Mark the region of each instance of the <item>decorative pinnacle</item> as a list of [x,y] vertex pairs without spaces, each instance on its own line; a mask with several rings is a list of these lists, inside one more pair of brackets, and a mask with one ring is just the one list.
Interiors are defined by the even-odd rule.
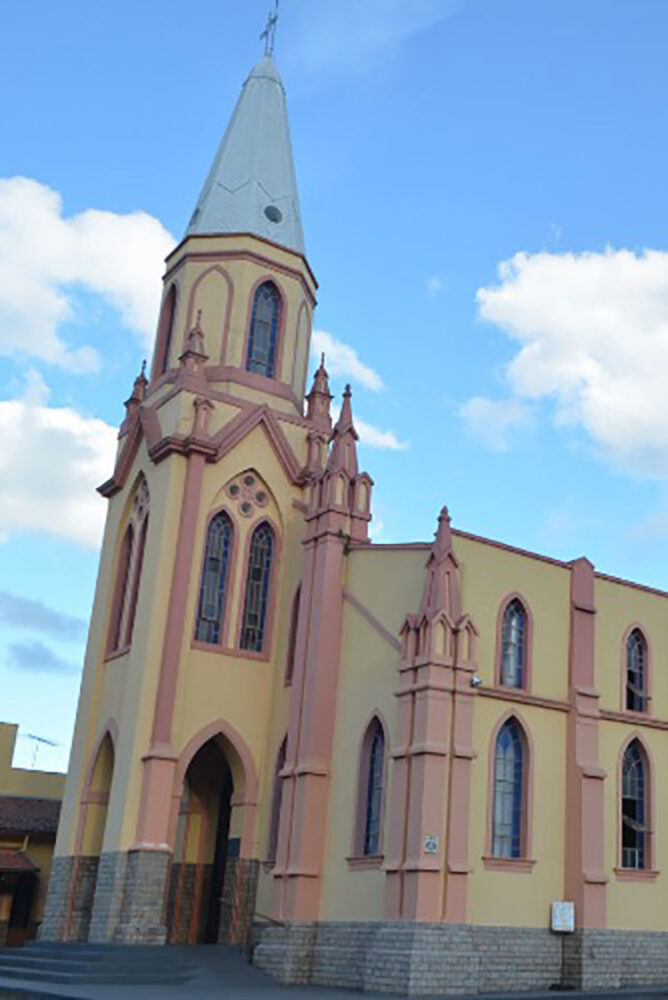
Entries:
[[269,13],[266,27],[260,36],[261,40],[265,40],[265,56],[272,57],[274,52],[276,29],[278,19],[279,7],[279,0],[275,0],[275,7],[274,11]]
[[147,360],[143,359],[141,367],[141,377],[144,378],[146,377],[146,372]]

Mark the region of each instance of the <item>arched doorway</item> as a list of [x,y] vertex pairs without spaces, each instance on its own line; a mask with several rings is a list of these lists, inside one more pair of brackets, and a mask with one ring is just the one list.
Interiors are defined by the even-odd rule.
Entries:
[[216,943],[219,936],[221,909],[230,828],[231,800],[234,787],[233,773],[221,737],[213,737],[201,746],[190,762],[185,773],[177,820],[167,913],[168,941],[173,944]]
[[98,870],[104,839],[115,758],[114,745],[110,731],[106,731],[93,757],[84,785],[80,806],[75,858],[65,934],[65,941],[87,941],[96,888]]

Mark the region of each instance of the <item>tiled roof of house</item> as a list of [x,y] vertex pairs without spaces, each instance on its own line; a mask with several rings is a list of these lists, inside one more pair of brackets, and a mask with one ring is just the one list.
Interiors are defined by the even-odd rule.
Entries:
[[37,834],[55,836],[57,829],[61,805],[59,800],[53,799],[10,796],[0,796],[0,832],[24,835]]
[[38,866],[28,857],[23,853],[18,851],[4,850],[0,850],[0,873],[11,872],[32,872],[39,871]]

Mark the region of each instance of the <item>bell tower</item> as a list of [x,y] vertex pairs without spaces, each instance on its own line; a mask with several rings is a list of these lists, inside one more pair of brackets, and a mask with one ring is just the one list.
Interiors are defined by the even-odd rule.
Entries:
[[[331,397],[323,359],[304,404],[316,282],[306,258],[283,84],[272,56],[275,15],[271,15],[264,58],[249,73],[182,240],[167,259],[153,361],[147,377],[142,369],[127,401],[113,474],[99,489],[109,504],[68,777],[41,937],[45,939],[127,943],[239,941],[250,930],[272,811],[273,760],[292,716],[298,716],[301,688],[283,681],[311,599],[303,552],[313,546],[315,512],[324,504],[339,528],[365,539],[371,480],[358,472],[348,392],[328,465]],[[327,797],[326,786],[306,796],[310,808]]]

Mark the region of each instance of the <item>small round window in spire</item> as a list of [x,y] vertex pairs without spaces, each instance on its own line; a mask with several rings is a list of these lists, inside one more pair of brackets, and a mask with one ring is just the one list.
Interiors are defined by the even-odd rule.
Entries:
[[272,223],[277,224],[281,222],[283,218],[282,213],[278,207],[274,205],[267,205],[264,210],[265,217]]

